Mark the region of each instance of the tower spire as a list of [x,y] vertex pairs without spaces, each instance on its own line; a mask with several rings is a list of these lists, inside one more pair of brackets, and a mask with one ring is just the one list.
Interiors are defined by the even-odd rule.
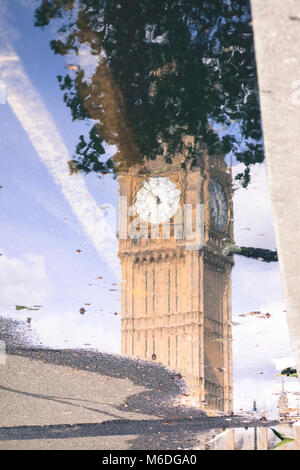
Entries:
[[284,418],[285,417],[287,416],[288,412],[287,413],[288,407],[288,401],[287,392],[285,391],[284,384],[284,379],[282,380],[281,389],[281,393],[280,393],[278,402],[279,416]]

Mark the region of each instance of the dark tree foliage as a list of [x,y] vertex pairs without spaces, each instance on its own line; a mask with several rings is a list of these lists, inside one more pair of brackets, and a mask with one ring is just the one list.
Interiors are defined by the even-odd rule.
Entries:
[[295,368],[291,367],[288,367],[283,370],[282,370],[280,374],[283,375],[290,377],[298,377],[297,370]]
[[237,254],[244,257],[255,259],[266,262],[270,263],[271,262],[278,262],[278,256],[277,251],[266,249],[261,248],[249,247],[237,246],[233,244],[226,244],[223,251],[224,255],[230,256],[234,254]]
[[[116,171],[116,165],[135,163],[145,158],[154,159],[165,150],[165,160],[170,163],[176,152],[182,152],[186,157],[182,167],[195,165],[198,143],[204,143],[210,154],[230,153],[240,162],[246,164],[246,172],[237,176],[245,187],[249,181],[249,165],[263,161],[263,148],[253,38],[249,0],[77,0],[42,0],[35,13],[35,25],[43,28],[53,20],[58,26],[58,37],[50,43],[54,53],[64,55],[73,52],[77,54],[83,46],[88,46],[92,54],[98,57],[98,65],[90,83],[86,78],[84,71],[79,67],[73,74],[59,77],[60,86],[64,93],[64,101],[71,111],[74,120],[93,120],[94,124],[88,138],[81,135],[74,158],[77,168],[86,172],[93,171],[99,172]],[[117,145],[118,151],[113,160],[105,160],[104,142]],[[184,144],[183,135],[194,136],[194,144]]]
[[245,257],[259,259],[266,262],[277,262],[278,260],[278,256],[277,251],[270,250],[266,249],[250,247],[240,247],[240,249],[239,254]]

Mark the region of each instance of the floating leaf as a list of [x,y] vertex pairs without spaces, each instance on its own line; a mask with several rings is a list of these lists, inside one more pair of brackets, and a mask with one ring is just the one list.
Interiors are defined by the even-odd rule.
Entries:
[[38,308],[30,307],[17,305],[15,307],[17,311],[24,310],[24,309],[26,310],[35,311],[40,309]]
[[262,312],[260,311],[250,311],[250,312],[237,315],[240,317],[252,316],[256,316],[261,315]]
[[284,369],[280,372],[280,375],[291,377],[298,377],[296,368],[288,367]]

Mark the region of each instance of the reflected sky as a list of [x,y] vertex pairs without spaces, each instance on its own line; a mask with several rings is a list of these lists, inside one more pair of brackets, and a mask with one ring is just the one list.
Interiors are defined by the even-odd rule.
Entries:
[[[0,36],[2,45],[0,51],[1,77],[7,88],[7,104],[0,105],[2,128],[0,146],[0,201],[2,218],[0,240],[0,256],[1,316],[23,319],[32,318],[31,325],[45,346],[58,348],[75,347],[90,347],[107,352],[120,353],[120,262],[117,254],[118,242],[107,211],[108,207],[118,208],[118,182],[110,175],[99,178],[95,175],[69,174],[67,163],[72,157],[79,135],[88,133],[85,122],[72,121],[69,111],[63,102],[56,77],[66,73],[66,65],[72,63],[73,58],[54,55],[49,48],[49,43],[55,33],[54,24],[42,31],[32,26],[35,2],[11,0],[1,2]],[[271,410],[275,413],[282,380],[275,375],[283,368],[294,365],[285,316],[278,263],[268,264],[235,256],[235,264],[232,274],[234,407],[250,410],[255,399],[260,410]],[[238,185],[233,197],[234,209],[234,237],[238,245],[275,249],[275,243],[265,165],[259,164],[252,168],[252,181],[246,190]],[[92,74],[96,59],[84,49],[79,59],[82,66]],[[43,305],[39,311],[16,311],[15,305]],[[296,391],[298,386],[293,379],[286,379],[286,390]],[[267,319],[246,313],[259,311],[272,315]],[[234,176],[242,171],[242,164],[235,164],[232,170]],[[114,154],[114,146],[105,145],[107,156]],[[296,403],[295,395],[291,395],[291,406]],[[86,310],[84,315],[79,314],[80,307]]]

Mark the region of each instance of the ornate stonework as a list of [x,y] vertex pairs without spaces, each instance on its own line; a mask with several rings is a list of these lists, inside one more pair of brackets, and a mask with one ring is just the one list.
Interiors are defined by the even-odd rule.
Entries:
[[[232,410],[231,303],[231,275],[232,259],[222,255],[222,247],[225,241],[232,240],[231,174],[227,172],[225,163],[219,158],[211,158],[203,153],[199,158],[199,165],[192,170],[184,170],[177,164],[167,165],[159,159],[144,166],[132,168],[120,178],[120,195],[128,197],[128,206],[134,204],[136,193],[147,176],[166,176],[180,188],[182,204],[204,204],[205,229],[204,234],[204,245],[201,249],[193,250],[186,249],[186,241],[175,239],[172,233],[170,239],[163,239],[161,235],[156,239],[119,240],[119,251],[122,267],[122,354],[129,355],[157,361],[182,374],[187,382],[196,403],[205,408],[228,412]],[[222,232],[213,227],[210,219],[208,186],[207,182],[211,177],[222,183],[228,200],[229,216],[226,230]],[[135,216],[127,216],[129,222]]]

